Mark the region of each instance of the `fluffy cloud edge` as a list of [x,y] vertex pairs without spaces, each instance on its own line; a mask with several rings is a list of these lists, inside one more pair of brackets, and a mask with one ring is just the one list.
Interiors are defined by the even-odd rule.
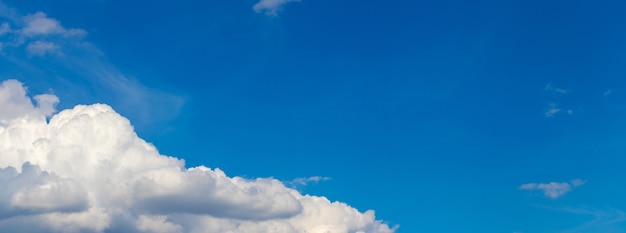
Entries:
[[[238,232],[274,232],[347,233],[351,232],[386,233],[395,232],[398,226],[392,227],[376,218],[372,210],[362,212],[342,202],[333,202],[322,196],[305,195],[272,178],[247,179],[239,177],[228,177],[222,170],[203,167],[185,168],[183,160],[159,154],[155,147],[138,137],[129,121],[105,104],[81,105],[53,114],[58,98],[52,95],[40,95],[34,98],[39,104],[34,105],[22,84],[14,79],[0,83],[0,109],[6,109],[9,105],[17,111],[0,111],[0,168],[0,185],[14,187],[0,192],[0,196],[6,202],[0,202],[0,230],[19,231],[30,229],[40,232]],[[325,180],[324,176],[305,179],[309,182]],[[68,193],[60,196],[53,193]]]

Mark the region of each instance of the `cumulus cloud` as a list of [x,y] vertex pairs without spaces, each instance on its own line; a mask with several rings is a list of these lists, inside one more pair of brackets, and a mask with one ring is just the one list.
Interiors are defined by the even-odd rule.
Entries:
[[298,2],[301,0],[261,0],[253,6],[253,9],[258,13],[264,13],[271,16],[276,16],[278,11],[282,9],[283,5],[288,3],[291,2]]
[[137,136],[128,120],[105,104],[81,105],[54,114],[54,106],[59,99],[51,95],[40,95],[35,98],[37,105],[33,104],[22,84],[14,79],[0,84],[0,187],[0,232],[231,232],[304,233],[391,233],[397,229],[376,219],[373,211],[361,212],[341,202],[332,202],[324,197],[305,195],[272,178],[249,179],[227,176],[222,170],[205,167],[186,168],[183,160],[159,154],[155,147]]
[[0,192],[0,219],[13,217],[20,215],[27,215],[58,212],[78,212],[86,209],[88,203],[86,191],[75,180],[61,178],[54,174],[50,174],[46,172],[42,172],[40,168],[27,162],[22,165],[20,174],[14,167],[0,168],[0,183],[3,184],[3,188]]
[[21,83],[15,80],[8,80],[0,83],[0,126],[8,124],[9,120],[18,118],[19,117],[32,117],[45,119],[45,117],[50,116],[56,111],[55,107],[59,100],[55,95],[45,94],[35,96],[36,105],[33,105],[31,100],[26,95],[26,89],[22,87]]
[[545,196],[552,198],[557,198],[564,195],[569,192],[574,188],[584,185],[586,181],[579,179],[575,179],[569,182],[561,182],[539,183],[529,183],[521,185],[518,189],[523,190],[537,190],[542,191]]

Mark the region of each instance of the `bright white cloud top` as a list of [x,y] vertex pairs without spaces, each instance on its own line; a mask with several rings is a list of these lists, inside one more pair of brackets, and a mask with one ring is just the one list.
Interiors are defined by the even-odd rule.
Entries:
[[222,170],[203,167],[185,168],[183,160],[159,154],[155,147],[138,137],[129,121],[104,104],[82,105],[54,114],[58,97],[47,94],[35,96],[36,104],[33,104],[22,84],[14,79],[0,83],[0,187],[0,232],[189,232],[348,233],[391,233],[396,229],[375,218],[374,211],[360,212],[344,203],[330,201],[324,197],[304,195],[277,180],[269,178],[247,179],[239,177],[228,177]]

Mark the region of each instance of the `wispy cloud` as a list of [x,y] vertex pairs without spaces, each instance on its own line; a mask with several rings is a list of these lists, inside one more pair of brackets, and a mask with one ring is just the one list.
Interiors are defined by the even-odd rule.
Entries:
[[531,183],[523,184],[517,188],[520,190],[530,190],[528,191],[536,190],[541,191],[546,196],[554,199],[564,195],[569,192],[574,188],[584,185],[587,181],[580,179],[575,179],[568,182],[561,182],[539,183]]
[[332,179],[330,177],[314,176],[312,177],[305,177],[297,178],[291,181],[287,182],[289,184],[292,186],[304,186],[311,183],[318,183],[322,181],[328,181]]
[[[109,62],[105,54],[96,46],[86,40],[87,31],[83,29],[66,27],[58,20],[49,16],[44,12],[22,15],[0,2],[0,18],[5,20],[0,26],[0,35],[4,35],[0,40],[0,50],[3,54],[0,58],[0,62],[5,62],[23,76],[31,76],[41,82],[46,82],[53,77],[58,87],[69,93],[77,100],[91,99],[108,102],[116,108],[130,116],[139,124],[148,124],[172,119],[177,116],[185,101],[184,97],[160,90],[148,87],[117,68]],[[34,57],[39,58],[36,62],[31,61]],[[90,88],[92,91],[83,91]]]
[[544,110],[544,116],[550,118],[548,117],[553,117],[558,114],[563,112],[569,114],[567,115],[572,115],[574,114],[574,110],[570,109],[565,109],[565,110],[559,107],[558,106],[556,103],[549,103],[547,107]]
[[547,84],[545,88],[546,91],[561,94],[565,94],[571,92],[571,90],[567,90],[562,88],[556,87],[555,86],[551,84]]
[[280,11],[284,5],[290,2],[298,2],[301,0],[261,0],[253,6],[253,9],[258,13],[264,13],[271,16],[276,16],[278,11]]
[[[593,232],[607,232],[605,228],[613,229],[609,232],[613,232],[616,230],[615,225],[626,221],[626,213],[618,209],[612,208],[606,208],[602,209],[586,207],[558,207],[541,206],[539,207],[555,211],[562,212],[579,215],[590,216],[594,218],[581,224],[575,227],[561,232],[568,233]],[[616,231],[619,232],[624,232],[622,231]]]
[[603,210],[596,209],[576,208],[568,207],[560,209],[563,211],[575,214],[593,216],[593,219],[565,232],[568,233],[575,233],[588,231],[593,230],[596,232],[604,232],[598,229],[609,226],[626,221],[626,213],[620,210],[611,208]]
[[604,95],[605,97],[611,95],[613,92],[613,90],[609,89],[607,91],[606,89],[603,93],[603,97]]
[[559,109],[555,103],[550,103],[548,107],[546,109],[544,113],[545,116],[547,117],[551,117],[558,113],[562,111],[560,108]]
[[[556,115],[561,112],[566,113],[569,115],[571,115],[575,112],[571,109],[565,109],[559,108],[557,103],[552,102],[550,103],[549,103],[547,109],[546,107],[543,114],[547,117],[552,117]],[[558,87],[555,86],[551,84],[547,84],[544,89],[545,89],[545,91],[553,94],[557,94],[561,95],[566,94],[571,92],[572,90],[565,89]]]

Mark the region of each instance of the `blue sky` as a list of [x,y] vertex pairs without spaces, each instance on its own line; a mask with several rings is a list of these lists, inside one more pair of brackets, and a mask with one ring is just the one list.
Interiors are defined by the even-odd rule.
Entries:
[[156,146],[161,153],[185,159],[187,166],[219,167],[230,175],[249,177],[271,177],[288,182],[297,178],[319,176],[332,179],[298,188],[304,192],[346,202],[360,210],[374,209],[377,217],[399,227],[400,232],[626,232],[625,168],[626,160],[626,78],[626,30],[626,2],[620,1],[399,1],[307,0],[277,3],[271,8],[254,11],[255,1],[167,1],[73,0],[53,1],[31,0],[3,0],[0,16],[12,23],[11,16],[43,13],[61,23],[65,29],[54,39],[55,47],[35,46],[25,52],[9,44],[17,39],[4,35],[0,68],[0,79],[16,78],[25,83],[32,93],[53,92],[61,99],[59,109],[87,103],[105,102],[130,119],[139,135]]

